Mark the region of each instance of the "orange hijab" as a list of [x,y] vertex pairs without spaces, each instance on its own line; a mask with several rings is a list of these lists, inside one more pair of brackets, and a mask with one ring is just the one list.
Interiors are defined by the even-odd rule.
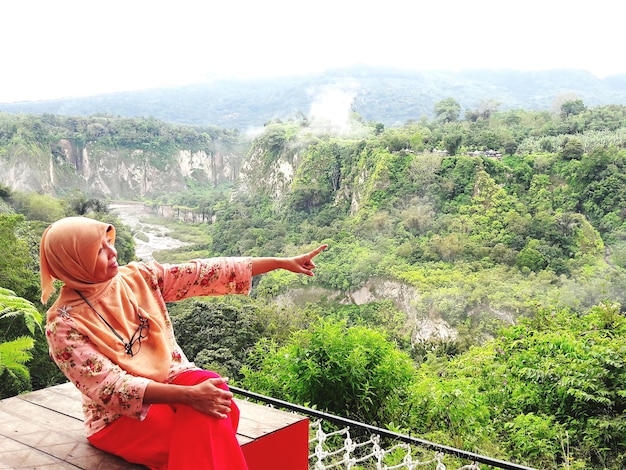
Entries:
[[[165,305],[155,293],[155,287],[147,282],[141,265],[136,263],[120,269],[117,276],[104,282],[98,282],[95,275],[96,261],[103,237],[107,234],[115,241],[115,228],[111,225],[84,217],[68,217],[55,222],[44,231],[40,247],[42,303],[46,304],[54,289],[53,283],[56,278],[64,283],[58,298],[47,313],[47,321],[51,322],[57,319],[61,309],[69,314],[82,334],[88,337],[98,350],[129,373],[159,381],[166,380],[170,366],[173,341]],[[146,338],[142,340],[139,352],[133,356],[127,355],[122,344],[109,327],[85,302],[76,291],[80,291],[93,306],[122,337],[127,343],[139,325],[139,315],[148,319],[149,327]]]

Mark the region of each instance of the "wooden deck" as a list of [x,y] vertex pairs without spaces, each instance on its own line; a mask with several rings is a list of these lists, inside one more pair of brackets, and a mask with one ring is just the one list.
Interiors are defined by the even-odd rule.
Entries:
[[[90,445],[84,436],[80,394],[70,382],[52,387],[5,399],[0,402],[0,469],[80,469],[97,470],[140,469],[144,468],[103,452]],[[308,419],[302,416],[256,404],[240,399],[235,399],[241,411],[238,437],[251,470],[262,470],[274,468],[307,469],[308,459]]]

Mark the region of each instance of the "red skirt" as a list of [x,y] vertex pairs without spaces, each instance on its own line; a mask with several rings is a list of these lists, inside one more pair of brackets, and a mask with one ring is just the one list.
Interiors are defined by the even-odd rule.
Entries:
[[[171,405],[152,404],[146,417],[142,422],[128,417],[121,417],[102,430],[88,438],[90,443],[101,450],[117,455],[130,462],[147,466],[151,469],[188,470],[249,470],[236,437],[236,432],[239,420],[239,409],[233,401],[230,416],[224,419],[213,418],[185,405],[177,405],[175,410]],[[179,385],[194,385],[210,378],[219,377],[215,373],[202,370],[195,370],[182,373],[172,383]]]

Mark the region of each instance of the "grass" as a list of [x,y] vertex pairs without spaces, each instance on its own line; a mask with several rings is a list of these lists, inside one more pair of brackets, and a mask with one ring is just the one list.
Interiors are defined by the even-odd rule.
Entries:
[[140,231],[138,231],[133,234],[135,238],[136,238],[144,242],[148,242],[149,240],[149,236],[144,233]]

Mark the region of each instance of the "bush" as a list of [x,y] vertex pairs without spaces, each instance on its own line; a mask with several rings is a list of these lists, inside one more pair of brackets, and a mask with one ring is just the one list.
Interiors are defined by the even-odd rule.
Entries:
[[243,368],[244,386],[252,390],[296,403],[311,406],[366,423],[382,426],[401,421],[406,411],[404,406],[408,387],[415,371],[409,356],[402,352],[381,333],[361,326],[348,328],[344,321],[322,320],[317,322],[308,330],[295,333],[284,347],[279,347],[270,341],[260,341],[250,356],[249,365]]

